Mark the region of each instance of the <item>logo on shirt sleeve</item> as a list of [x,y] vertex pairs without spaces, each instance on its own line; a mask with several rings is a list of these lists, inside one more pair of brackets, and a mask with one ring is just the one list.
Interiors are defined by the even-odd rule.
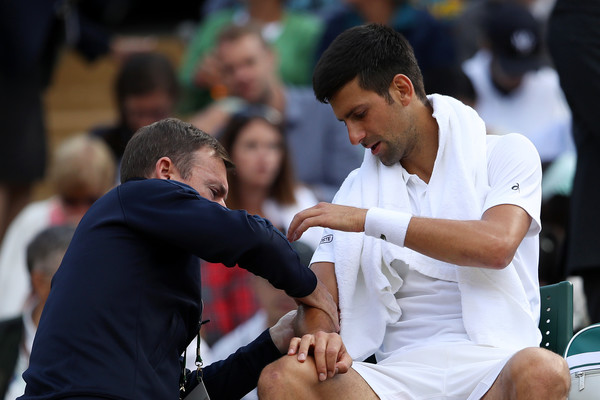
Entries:
[[511,190],[518,191],[520,194],[520,187],[518,182],[510,188],[513,189]]
[[331,243],[333,240],[333,234],[329,234],[322,237],[320,243],[321,244]]

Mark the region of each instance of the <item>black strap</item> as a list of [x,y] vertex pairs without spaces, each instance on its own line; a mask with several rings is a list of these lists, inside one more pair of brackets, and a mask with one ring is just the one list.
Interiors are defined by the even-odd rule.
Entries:
[[[201,357],[201,326],[211,321],[208,319],[199,322],[198,327],[197,341],[196,352],[196,356],[195,363],[197,367],[197,377],[199,383],[202,379],[202,371],[203,361]],[[179,383],[180,385],[180,400],[185,396],[185,388],[187,384],[187,371],[186,367],[187,347],[184,351],[183,356],[181,362],[181,370]]]

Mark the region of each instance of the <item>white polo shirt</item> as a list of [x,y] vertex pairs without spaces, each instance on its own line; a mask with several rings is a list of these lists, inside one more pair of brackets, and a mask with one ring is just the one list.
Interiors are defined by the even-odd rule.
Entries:
[[[521,207],[532,217],[531,227],[516,252],[513,263],[526,291],[533,314],[539,319],[539,291],[537,270],[538,264],[538,235],[541,228],[540,218],[541,196],[541,171],[539,157],[532,143],[522,135],[510,134],[501,136],[487,135],[487,162],[490,190],[486,198],[482,213],[496,205],[511,204]],[[404,281],[396,296],[402,315],[398,321],[388,326],[385,337],[377,357],[379,362],[393,353],[426,346],[430,344],[468,342],[469,338],[463,325],[460,295],[457,282],[435,279],[411,269],[402,262],[391,262]],[[418,177],[404,171],[403,178],[406,182],[412,215],[421,216],[420,204],[427,190],[427,184]],[[395,211],[384,210],[384,212],[368,213],[366,225],[382,227],[377,232],[367,232],[378,239],[382,233],[388,240],[395,236],[389,222],[394,220]],[[324,238],[312,258],[312,262],[334,262],[335,230],[324,229]]]

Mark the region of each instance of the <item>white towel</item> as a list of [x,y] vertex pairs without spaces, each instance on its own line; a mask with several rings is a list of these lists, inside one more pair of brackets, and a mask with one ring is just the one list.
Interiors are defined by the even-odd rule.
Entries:
[[[402,313],[394,296],[402,284],[402,280],[390,265],[393,260],[400,260],[419,272],[434,278],[459,282],[462,300],[463,318],[467,332],[472,340],[478,344],[515,347],[536,346],[539,342],[537,326],[531,313],[525,291],[512,264],[500,271],[469,267],[458,267],[360,233],[336,232],[335,254],[341,322],[341,335],[353,359],[362,360],[377,350],[382,342],[386,325],[397,321]],[[488,187],[485,125],[473,110],[453,98],[431,94],[430,99],[439,128],[439,147],[425,201],[421,205],[421,216],[427,217],[463,220],[480,219]],[[335,197],[334,202],[363,208],[378,207],[390,210],[410,211],[407,189],[403,177],[403,168],[399,163],[386,168],[371,152],[366,152],[361,167],[350,174]]]

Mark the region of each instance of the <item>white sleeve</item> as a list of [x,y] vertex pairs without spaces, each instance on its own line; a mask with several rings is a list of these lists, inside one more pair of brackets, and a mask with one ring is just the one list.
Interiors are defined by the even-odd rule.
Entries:
[[540,215],[541,203],[541,182],[542,174],[540,158],[538,153],[531,141],[522,135],[513,133],[488,139],[488,173],[490,189],[485,201],[483,212],[497,205],[504,204],[513,204],[522,208],[533,218],[528,234],[537,234],[541,229]]
[[334,231],[330,229],[325,228],[321,239],[319,245],[314,253],[310,263],[323,262],[328,262],[335,263],[334,248]]

